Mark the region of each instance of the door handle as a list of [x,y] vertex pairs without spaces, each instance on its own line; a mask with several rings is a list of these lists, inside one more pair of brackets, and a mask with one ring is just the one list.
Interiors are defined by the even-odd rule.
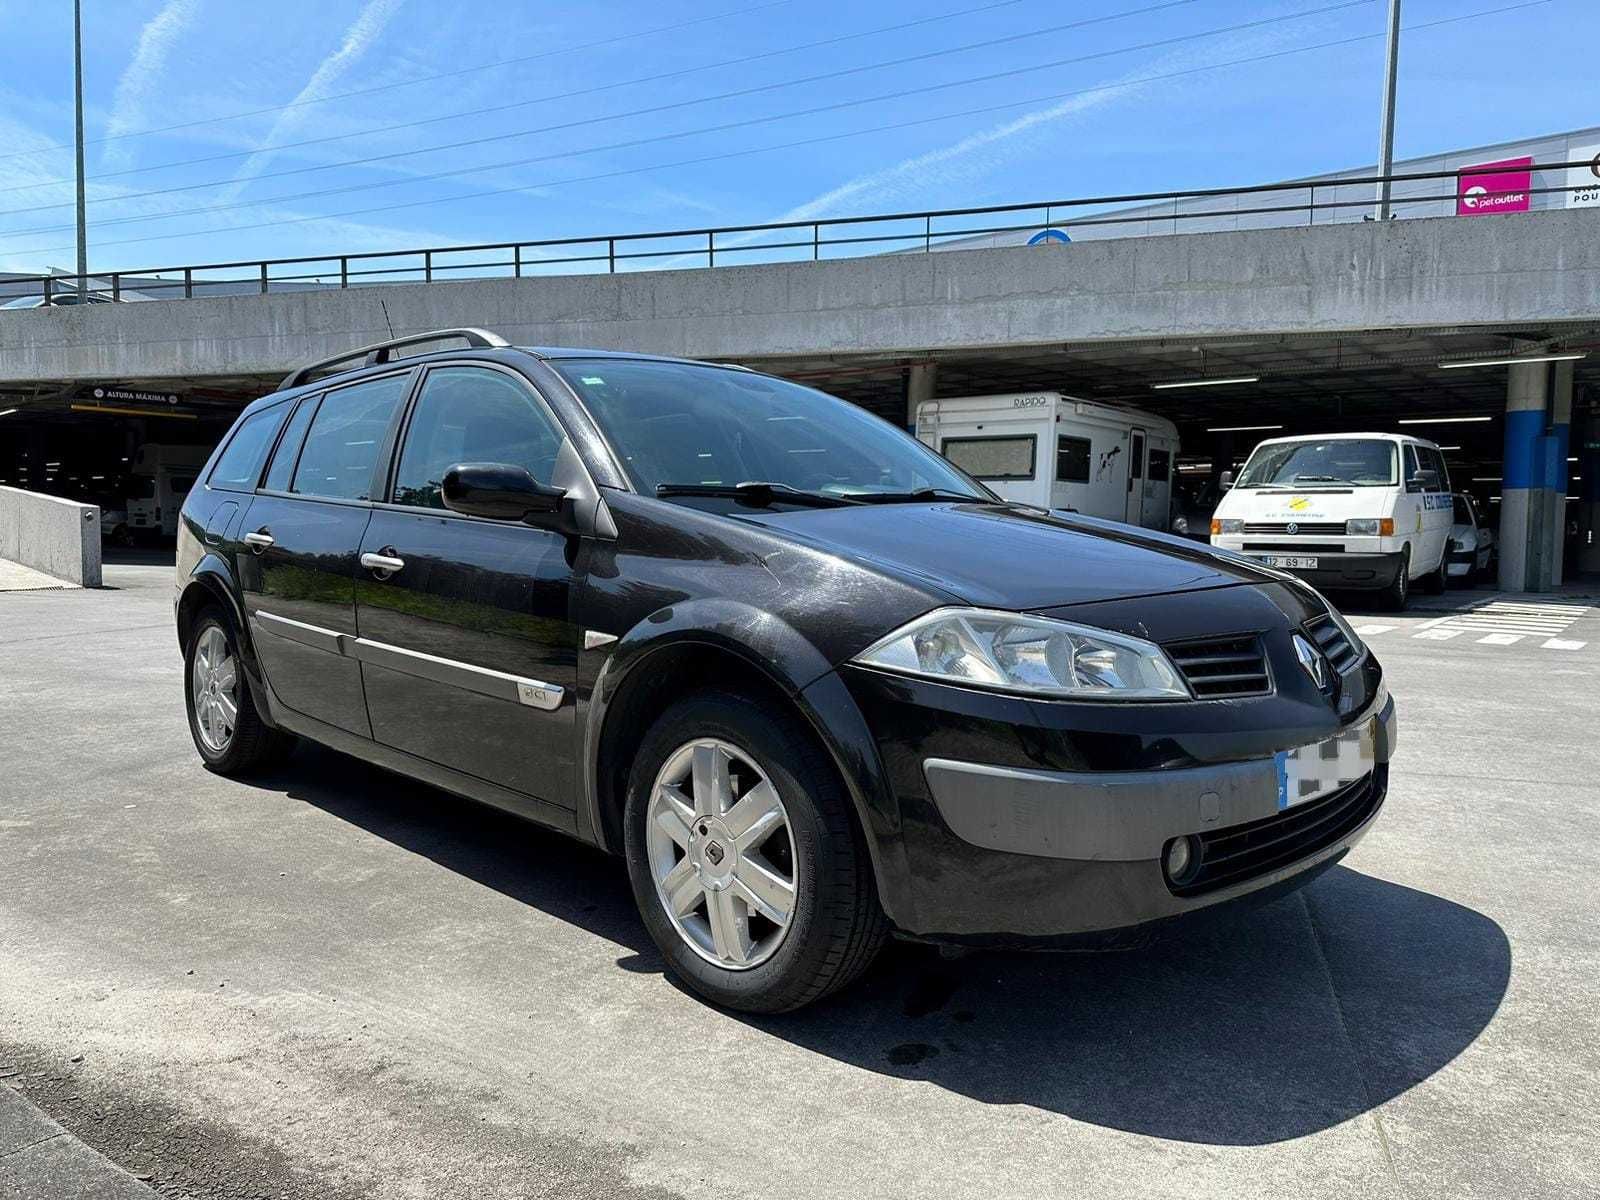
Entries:
[[394,556],[370,552],[365,552],[360,555],[359,561],[362,567],[385,576],[399,571],[404,568],[405,564],[404,560]]
[[251,547],[254,552],[259,554],[275,544],[275,540],[266,529],[244,534],[242,539],[244,543]]

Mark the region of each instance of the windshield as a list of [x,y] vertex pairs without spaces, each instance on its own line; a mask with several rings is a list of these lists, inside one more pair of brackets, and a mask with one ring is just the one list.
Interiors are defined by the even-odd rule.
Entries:
[[578,394],[616,452],[637,491],[653,496],[661,486],[732,486],[756,480],[796,491],[841,496],[933,490],[986,500],[992,498],[949,463],[905,433],[860,408],[829,395],[782,380],[739,370],[682,363],[622,359],[552,360],[553,366]]
[[1270,486],[1298,487],[1304,485],[1330,484],[1362,486],[1396,486],[1398,478],[1395,443],[1376,439],[1330,439],[1267,443],[1257,447],[1235,485],[1242,488]]

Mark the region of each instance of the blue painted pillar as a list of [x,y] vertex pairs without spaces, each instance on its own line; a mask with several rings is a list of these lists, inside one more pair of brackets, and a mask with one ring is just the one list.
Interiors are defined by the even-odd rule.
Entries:
[[1550,540],[1547,554],[1541,558],[1541,569],[1535,582],[1536,590],[1545,591],[1560,586],[1565,570],[1564,559],[1568,521],[1576,515],[1577,505],[1567,503],[1569,474],[1570,435],[1573,401],[1574,362],[1553,363],[1549,431],[1550,444],[1546,457],[1547,469],[1545,477],[1548,507],[1547,524]]
[[1543,528],[1547,522],[1548,500],[1541,495],[1550,447],[1545,436],[1549,364],[1543,362],[1515,364],[1509,367],[1503,453],[1501,517],[1499,531],[1499,586],[1503,591],[1524,592],[1532,588],[1541,551],[1547,537]]

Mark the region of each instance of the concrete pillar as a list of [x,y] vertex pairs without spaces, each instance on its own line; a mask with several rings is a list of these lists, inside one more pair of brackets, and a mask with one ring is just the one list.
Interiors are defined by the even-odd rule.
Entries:
[[910,365],[906,378],[906,427],[915,434],[918,405],[933,398],[937,379],[938,362],[921,362]]
[[1509,366],[1505,421],[1499,554],[1499,586],[1504,591],[1527,592],[1547,536],[1544,531],[1547,504],[1540,495],[1544,472],[1541,443],[1545,429],[1549,363],[1525,363]]
[[1548,552],[1541,561],[1535,590],[1544,591],[1558,587],[1564,579],[1564,559],[1569,511],[1577,506],[1567,504],[1569,468],[1568,459],[1573,402],[1574,362],[1553,363],[1550,413],[1549,438],[1552,444],[1547,448],[1546,461],[1547,514],[1545,527],[1549,532]]
[[1577,573],[1587,576],[1600,576],[1600,397],[1591,396],[1589,406],[1578,423],[1578,435],[1573,441],[1579,469],[1573,473],[1582,476],[1575,492],[1582,498],[1576,506],[1579,523],[1578,562],[1574,565]]

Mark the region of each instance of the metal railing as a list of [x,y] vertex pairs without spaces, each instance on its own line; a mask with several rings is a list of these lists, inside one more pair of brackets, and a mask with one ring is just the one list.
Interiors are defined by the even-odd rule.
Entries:
[[[1476,167],[1269,184],[1247,187],[1119,194],[1002,205],[716,227],[493,243],[356,254],[239,261],[92,273],[91,298],[121,301],[489,278],[574,274],[614,274],[640,270],[831,259],[881,253],[942,250],[969,239],[1051,229],[1067,236],[1151,236],[1225,229],[1262,229],[1350,221],[1353,210],[1375,208],[1375,185],[1388,181],[1395,215],[1455,215],[1464,176],[1529,173],[1530,187],[1507,188],[1491,195],[1527,195],[1527,209],[1536,197],[1596,191],[1595,211],[1600,211],[1600,162],[1546,162],[1497,171]],[[14,277],[3,286],[7,297],[41,296],[45,304],[79,302],[73,275]],[[1593,174],[1593,182],[1542,184],[1540,173],[1577,170]],[[1407,194],[1406,185],[1424,185],[1421,194]]]

